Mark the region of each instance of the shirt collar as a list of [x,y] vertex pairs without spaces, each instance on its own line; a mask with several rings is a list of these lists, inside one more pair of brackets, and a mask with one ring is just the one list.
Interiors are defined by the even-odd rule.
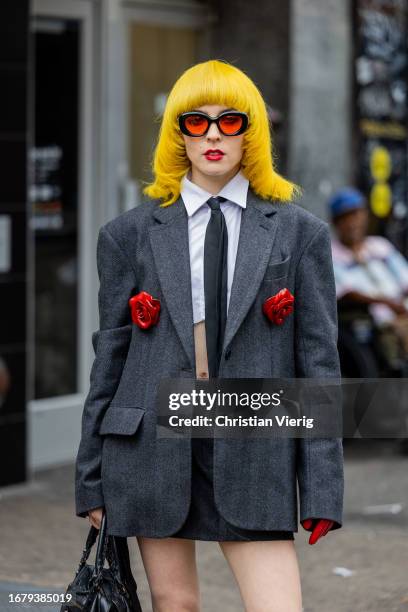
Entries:
[[246,209],[247,194],[249,185],[248,180],[240,170],[217,194],[211,194],[191,181],[189,177],[191,172],[186,173],[181,182],[181,188],[180,193],[186,208],[188,216],[192,216],[202,205],[206,203],[209,198],[215,195],[224,197],[228,200]]

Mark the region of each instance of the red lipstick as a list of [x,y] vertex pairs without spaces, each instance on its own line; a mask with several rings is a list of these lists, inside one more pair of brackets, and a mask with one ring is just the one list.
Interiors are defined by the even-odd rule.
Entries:
[[207,160],[212,161],[217,161],[223,158],[224,152],[218,149],[208,149],[204,154]]

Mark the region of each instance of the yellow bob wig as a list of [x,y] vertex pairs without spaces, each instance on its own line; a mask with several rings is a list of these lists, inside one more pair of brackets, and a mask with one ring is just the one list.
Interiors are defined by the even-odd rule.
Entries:
[[166,103],[152,165],[154,180],[143,189],[144,193],[153,199],[162,199],[162,206],[168,206],[175,202],[180,194],[180,181],[191,165],[186,153],[183,137],[178,124],[178,116],[182,113],[206,104],[221,104],[247,113],[249,117],[249,126],[244,134],[241,170],[248,180],[253,191],[261,198],[288,202],[301,193],[299,187],[284,178],[275,171],[270,130],[266,106],[261,93],[251,79],[241,70],[225,61],[211,60],[194,65],[185,71],[174,84]]

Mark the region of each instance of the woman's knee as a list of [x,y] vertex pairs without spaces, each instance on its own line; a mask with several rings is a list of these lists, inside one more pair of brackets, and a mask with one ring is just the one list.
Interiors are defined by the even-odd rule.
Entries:
[[238,584],[246,612],[302,612],[300,576],[296,554],[293,541],[264,541],[254,542],[224,542],[219,544],[232,570]]
[[157,539],[138,537],[139,547],[150,588],[153,610],[155,612],[199,612],[199,585],[195,557],[195,541],[169,538]]
[[199,612],[200,608],[199,594],[193,590],[176,588],[161,588],[157,588],[151,593],[153,612]]

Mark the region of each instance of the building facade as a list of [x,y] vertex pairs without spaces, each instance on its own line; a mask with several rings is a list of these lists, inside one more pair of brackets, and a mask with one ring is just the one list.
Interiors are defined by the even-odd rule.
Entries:
[[143,185],[150,175],[150,160],[168,90],[182,71],[198,61],[215,58],[228,60],[246,71],[256,83],[278,119],[272,130],[278,170],[302,186],[304,194],[300,203],[325,219],[327,197],[338,187],[358,179],[359,149],[355,147],[356,2],[329,0],[260,0],[254,4],[241,0],[38,0],[16,2],[2,2],[0,23],[13,23],[18,36],[3,33],[0,39],[0,75],[8,93],[7,102],[1,101],[0,155],[4,173],[0,188],[0,284],[5,315],[0,326],[0,455],[4,467],[10,454],[16,458],[13,473],[0,469],[0,486],[27,479],[33,470],[74,460],[79,440],[82,408],[88,388],[93,355],[91,335],[98,327],[97,296],[96,243],[99,227],[121,212],[139,204]]

